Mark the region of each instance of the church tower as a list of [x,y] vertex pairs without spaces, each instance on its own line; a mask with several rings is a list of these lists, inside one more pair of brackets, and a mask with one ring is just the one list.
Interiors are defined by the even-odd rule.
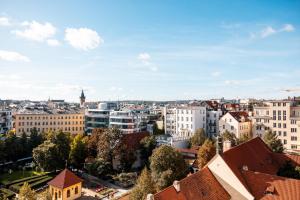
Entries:
[[85,100],[86,98],[84,94],[83,90],[82,90],[80,98],[80,107],[84,107]]

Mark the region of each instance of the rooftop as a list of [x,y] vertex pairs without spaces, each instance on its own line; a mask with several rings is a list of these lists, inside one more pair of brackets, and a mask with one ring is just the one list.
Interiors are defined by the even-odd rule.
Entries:
[[73,173],[67,169],[65,169],[53,179],[49,182],[48,181],[48,185],[50,185],[58,188],[63,189],[81,182],[83,182],[83,180],[78,177]]

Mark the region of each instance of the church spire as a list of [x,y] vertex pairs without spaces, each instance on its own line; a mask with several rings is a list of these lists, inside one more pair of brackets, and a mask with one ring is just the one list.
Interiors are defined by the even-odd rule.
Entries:
[[85,98],[84,91],[82,90],[80,98],[80,106],[83,107],[85,102],[86,96]]

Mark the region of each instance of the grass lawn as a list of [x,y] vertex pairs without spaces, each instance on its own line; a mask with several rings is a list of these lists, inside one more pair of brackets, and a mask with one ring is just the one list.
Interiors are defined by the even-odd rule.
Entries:
[[25,170],[23,174],[23,171],[16,171],[12,172],[12,174],[7,173],[3,174],[0,175],[0,182],[2,182],[4,184],[8,182],[23,178],[29,177],[37,175],[42,175],[46,173],[44,172],[38,172],[30,170]]

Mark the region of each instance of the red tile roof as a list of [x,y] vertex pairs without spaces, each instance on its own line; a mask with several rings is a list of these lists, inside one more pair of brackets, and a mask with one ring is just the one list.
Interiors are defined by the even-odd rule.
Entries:
[[138,133],[133,133],[125,134],[123,135],[122,140],[123,144],[125,144],[127,148],[134,150],[137,150],[138,149],[140,145],[140,141],[144,138],[150,135],[149,134],[148,132],[136,132]]
[[67,169],[65,169],[53,179],[49,182],[48,181],[48,185],[54,186],[55,187],[63,189],[78,183],[83,182],[83,180],[78,177],[73,173]]
[[264,173],[272,174],[276,174],[280,166],[281,165],[272,158],[272,151],[268,147],[262,140],[261,138],[257,137],[256,138],[237,146],[230,149],[224,152],[222,156],[224,160],[233,172],[247,189],[247,185],[242,177],[241,170],[243,166],[247,166],[249,170],[256,171]]
[[229,112],[229,114],[233,116],[238,122],[242,122],[242,120],[243,118],[245,122],[251,121],[249,118],[248,113],[244,111],[238,111],[236,112]]
[[[250,171],[244,171],[242,172],[244,179],[245,177],[246,182],[250,189],[252,194],[255,198],[257,200],[299,200],[300,198],[300,180],[293,179],[262,173]],[[273,194],[265,194],[266,190],[270,192],[273,192]]]
[[207,166],[201,170],[179,181],[180,186],[180,190],[178,193],[172,185],[154,195],[154,200],[223,200],[230,199],[230,196],[220,184],[216,179],[208,168]]
[[280,163],[280,167],[281,166],[287,161],[291,161],[292,164],[296,166],[300,166],[300,155],[283,154],[281,153],[273,153],[273,155],[272,155],[275,160],[279,163]]

